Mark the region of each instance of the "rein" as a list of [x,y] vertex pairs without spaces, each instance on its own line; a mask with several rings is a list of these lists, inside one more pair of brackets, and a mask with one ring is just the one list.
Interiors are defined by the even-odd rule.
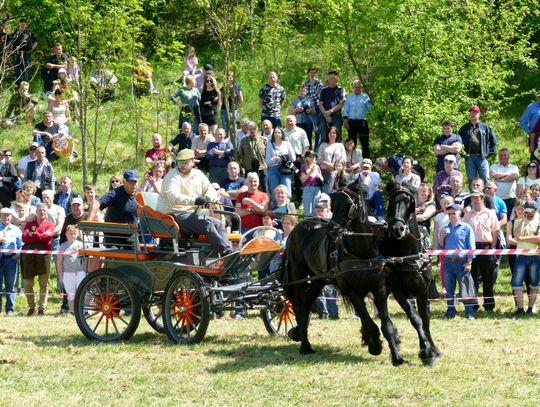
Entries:
[[[417,238],[411,231],[410,223],[415,215],[414,207],[410,212],[409,216],[406,220],[400,217],[395,217],[391,219],[388,223],[388,233],[391,234],[390,230],[393,225],[399,222],[403,223],[406,227],[406,231],[407,235],[412,236],[417,242],[421,241],[420,231]],[[389,201],[395,194],[402,193],[406,195],[411,199],[411,203],[409,206],[414,206],[416,201],[414,196],[411,192],[401,187],[396,189],[389,193],[388,197]]]

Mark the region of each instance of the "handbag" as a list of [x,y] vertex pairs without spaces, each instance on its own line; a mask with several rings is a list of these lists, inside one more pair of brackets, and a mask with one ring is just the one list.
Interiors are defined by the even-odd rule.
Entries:
[[473,278],[471,272],[465,272],[463,276],[459,280],[460,296],[464,304],[476,304],[477,300],[477,294]]

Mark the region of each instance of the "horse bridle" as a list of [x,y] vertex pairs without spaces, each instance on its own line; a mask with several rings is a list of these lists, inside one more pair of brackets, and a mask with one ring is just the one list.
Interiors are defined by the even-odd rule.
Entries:
[[389,202],[394,194],[403,193],[407,195],[411,199],[410,208],[410,212],[409,216],[406,220],[400,217],[396,217],[389,220],[388,225],[388,233],[390,233],[392,226],[399,222],[403,223],[406,229],[406,233],[410,235],[419,242],[421,238],[420,235],[417,237],[412,233],[410,229],[409,224],[415,214],[415,203],[416,201],[414,195],[408,190],[400,187],[394,190],[389,194],[388,198]]
[[347,222],[347,226],[351,227],[351,222],[357,215],[360,219],[358,220],[361,222],[366,222],[367,218],[366,211],[360,212],[363,207],[363,201],[362,196],[358,193],[347,187],[341,189],[348,197],[351,203],[351,208],[349,209],[348,216],[349,221]]

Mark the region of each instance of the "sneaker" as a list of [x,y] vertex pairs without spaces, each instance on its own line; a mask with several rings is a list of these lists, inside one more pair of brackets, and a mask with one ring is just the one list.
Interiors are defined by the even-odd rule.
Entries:
[[13,316],[15,315],[14,311],[7,311],[6,314],[6,316]]
[[44,309],[40,309],[42,308],[38,309],[37,315],[40,316],[44,316],[45,314],[45,313]]
[[241,314],[235,314],[234,317],[235,320],[243,320],[244,318],[245,317]]
[[449,320],[452,319],[453,319],[457,316],[454,314],[445,313],[444,316],[444,318]]
[[524,310],[519,308],[514,312],[514,316],[516,317],[523,316],[524,314]]
[[467,315],[467,320],[474,320],[476,319],[474,315]]
[[30,308],[28,311],[26,316],[33,316],[37,313],[36,312],[35,308]]

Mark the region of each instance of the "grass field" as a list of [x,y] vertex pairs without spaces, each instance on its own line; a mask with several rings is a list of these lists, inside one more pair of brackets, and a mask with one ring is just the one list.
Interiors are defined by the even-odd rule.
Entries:
[[133,338],[128,342],[109,344],[90,343],[80,333],[73,317],[52,315],[58,310],[58,297],[53,297],[49,305],[49,316],[28,318],[23,315],[25,300],[18,298],[19,313],[13,317],[0,316],[0,406],[98,405],[102,406],[169,405],[251,406],[298,405],[334,406],[349,405],[537,405],[537,382],[540,354],[540,316],[533,315],[516,320],[512,319],[513,303],[509,298],[498,301],[496,314],[488,317],[480,311],[476,321],[468,321],[462,316],[450,321],[441,318],[446,306],[441,302],[432,303],[432,330],[436,342],[443,353],[433,367],[424,367],[417,357],[418,346],[415,332],[392,300],[391,310],[402,337],[401,352],[411,365],[392,367],[387,345],[380,356],[372,357],[360,343],[359,322],[342,309],[340,321],[312,320],[310,338],[317,354],[308,356],[299,355],[297,343],[268,336],[261,321],[253,311],[246,320],[238,321],[227,318],[211,321],[207,335],[201,344],[187,347],[171,345],[166,336],[155,333],[143,319]]

